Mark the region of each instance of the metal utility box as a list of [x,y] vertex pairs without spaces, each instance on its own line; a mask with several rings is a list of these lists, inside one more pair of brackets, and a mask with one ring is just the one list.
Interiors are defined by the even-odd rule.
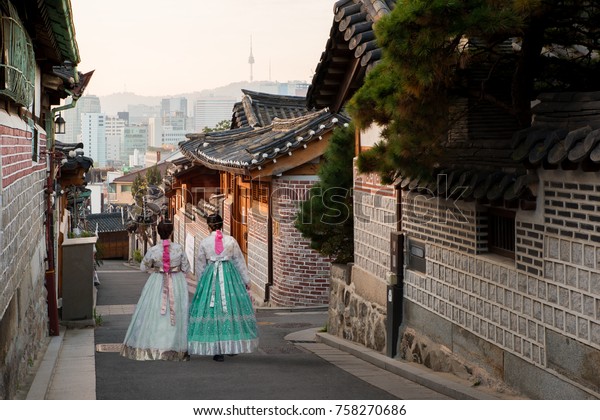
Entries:
[[62,321],[69,321],[94,320],[94,315],[93,271],[94,269],[94,246],[97,240],[97,236],[80,238],[65,239],[62,244]]

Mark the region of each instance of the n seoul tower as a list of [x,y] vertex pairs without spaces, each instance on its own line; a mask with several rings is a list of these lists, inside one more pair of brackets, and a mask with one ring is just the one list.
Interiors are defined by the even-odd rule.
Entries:
[[250,44],[250,55],[248,61],[248,62],[250,65],[250,82],[254,81],[253,80],[253,65],[255,61],[253,56],[252,49],[252,37],[251,35]]

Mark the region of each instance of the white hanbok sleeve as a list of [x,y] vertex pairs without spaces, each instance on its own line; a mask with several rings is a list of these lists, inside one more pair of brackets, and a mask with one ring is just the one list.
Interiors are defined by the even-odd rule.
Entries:
[[233,243],[233,250],[232,261],[234,265],[239,273],[245,285],[249,285],[249,277],[246,262],[243,254],[236,240],[234,238]]
[[154,267],[154,260],[152,255],[153,253],[153,248],[150,248],[147,252],[145,256],[143,258],[140,264],[140,270],[143,271],[147,271]]
[[199,249],[198,253],[196,257],[195,268],[195,272],[196,276],[201,277],[207,265],[207,257],[203,244],[201,243],[199,247]]
[[181,259],[180,270],[184,273],[188,273],[191,269],[190,263],[184,250],[182,248],[181,253]]

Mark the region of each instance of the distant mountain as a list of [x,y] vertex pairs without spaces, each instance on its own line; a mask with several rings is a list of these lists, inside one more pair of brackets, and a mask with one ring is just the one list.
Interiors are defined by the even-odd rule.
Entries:
[[[129,92],[116,93],[104,96],[99,96],[101,105],[102,112],[109,115],[115,115],[119,112],[128,110],[128,105],[136,105],[159,106],[162,99],[166,98],[181,97],[186,97],[188,101],[188,115],[192,115],[194,103],[197,99],[214,96],[215,97],[233,97],[241,100],[242,94],[242,89],[258,91],[270,91],[269,87],[277,86],[277,82],[261,81],[250,82],[244,81],[242,82],[235,82],[228,85],[212,89],[206,89],[199,92],[186,93],[162,96],[144,96]],[[307,82],[295,81],[290,83],[305,83]]]

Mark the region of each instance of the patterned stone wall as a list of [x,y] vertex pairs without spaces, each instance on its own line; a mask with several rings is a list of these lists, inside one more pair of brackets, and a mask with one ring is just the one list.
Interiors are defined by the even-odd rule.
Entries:
[[258,300],[262,299],[264,301],[268,279],[269,254],[268,253],[268,220],[266,216],[260,214],[258,210],[253,209],[249,212],[248,229],[248,270],[250,279],[252,283],[252,290]]
[[32,159],[32,130],[20,119],[0,111],[0,176],[1,180],[0,197],[0,358],[0,399],[13,399],[19,385],[24,379],[29,365],[38,357],[48,335],[47,325],[48,319],[44,281],[46,248],[45,243],[45,186],[46,164],[43,153],[45,149],[45,134],[40,132],[40,158],[37,162]]
[[391,232],[397,231],[396,202],[395,191],[393,187],[381,185],[379,176],[373,174],[359,174],[355,166],[354,181],[354,263],[346,267],[337,265],[331,270],[328,333],[356,342],[378,351],[384,351],[386,343],[386,292],[390,270],[390,248]]
[[483,245],[481,235],[477,228],[476,220],[477,216],[473,206],[466,206],[459,202],[448,200],[438,197],[432,197],[424,195],[409,194],[402,192],[402,212],[403,216],[402,225],[403,231],[410,232],[412,238],[433,243],[458,250],[462,252],[472,253],[476,251],[478,244]]
[[560,333],[600,350],[600,216],[600,179],[597,174],[586,174],[579,177],[561,177],[560,182],[544,175],[545,202],[544,211],[545,232],[544,239],[544,268],[539,272],[544,275],[538,279],[538,297],[543,299],[542,313],[545,323]]
[[294,222],[300,203],[306,200],[310,188],[316,181],[316,177],[310,176],[284,176],[276,179],[272,184],[273,188],[271,203],[273,226],[273,286],[271,290],[271,301],[274,306],[307,306],[327,304],[329,299],[329,280],[331,264],[328,258],[324,257],[309,247],[310,241],[303,238],[301,234],[294,226]]
[[[174,219],[174,242],[178,243],[184,247],[188,256],[188,260],[190,254],[194,256],[194,261],[189,260],[194,274],[197,278],[199,274],[196,269],[196,261],[195,261],[200,242],[210,234],[208,227],[204,218],[196,215],[193,220],[180,209]],[[189,250],[187,249],[192,243],[188,236],[190,234],[193,238],[193,250]]]
[[397,230],[396,199],[394,188],[390,186],[382,186],[379,177],[374,174],[359,174],[355,167],[354,184],[354,234],[355,256],[354,264],[367,272],[372,274],[383,281],[387,278],[390,268],[390,233]]
[[[405,282],[405,299],[448,321],[462,333],[467,332],[500,350],[496,359],[487,361],[488,367],[509,382],[518,376],[518,383],[508,383],[535,397],[542,398],[540,382],[560,379],[560,392],[586,398],[600,393],[599,366],[600,353],[600,220],[597,216],[600,206],[600,178],[595,174],[580,174],[549,171],[540,173],[540,187],[538,191],[538,208],[534,211],[518,211],[516,218],[516,255],[515,260],[484,252],[476,244],[485,237],[477,238],[476,233],[486,219],[478,218],[475,204],[461,203],[460,207],[467,220],[463,229],[453,224],[422,226],[410,215],[426,213],[430,207],[415,208],[413,213],[404,213],[404,230],[408,237],[426,238],[426,274],[406,269]],[[451,335],[444,344],[456,352],[474,351],[459,348],[457,337]],[[521,380],[524,369],[538,379],[538,385]],[[418,202],[409,196],[402,202]],[[457,238],[456,244],[449,241],[453,234]],[[439,207],[443,213],[451,203]]]

